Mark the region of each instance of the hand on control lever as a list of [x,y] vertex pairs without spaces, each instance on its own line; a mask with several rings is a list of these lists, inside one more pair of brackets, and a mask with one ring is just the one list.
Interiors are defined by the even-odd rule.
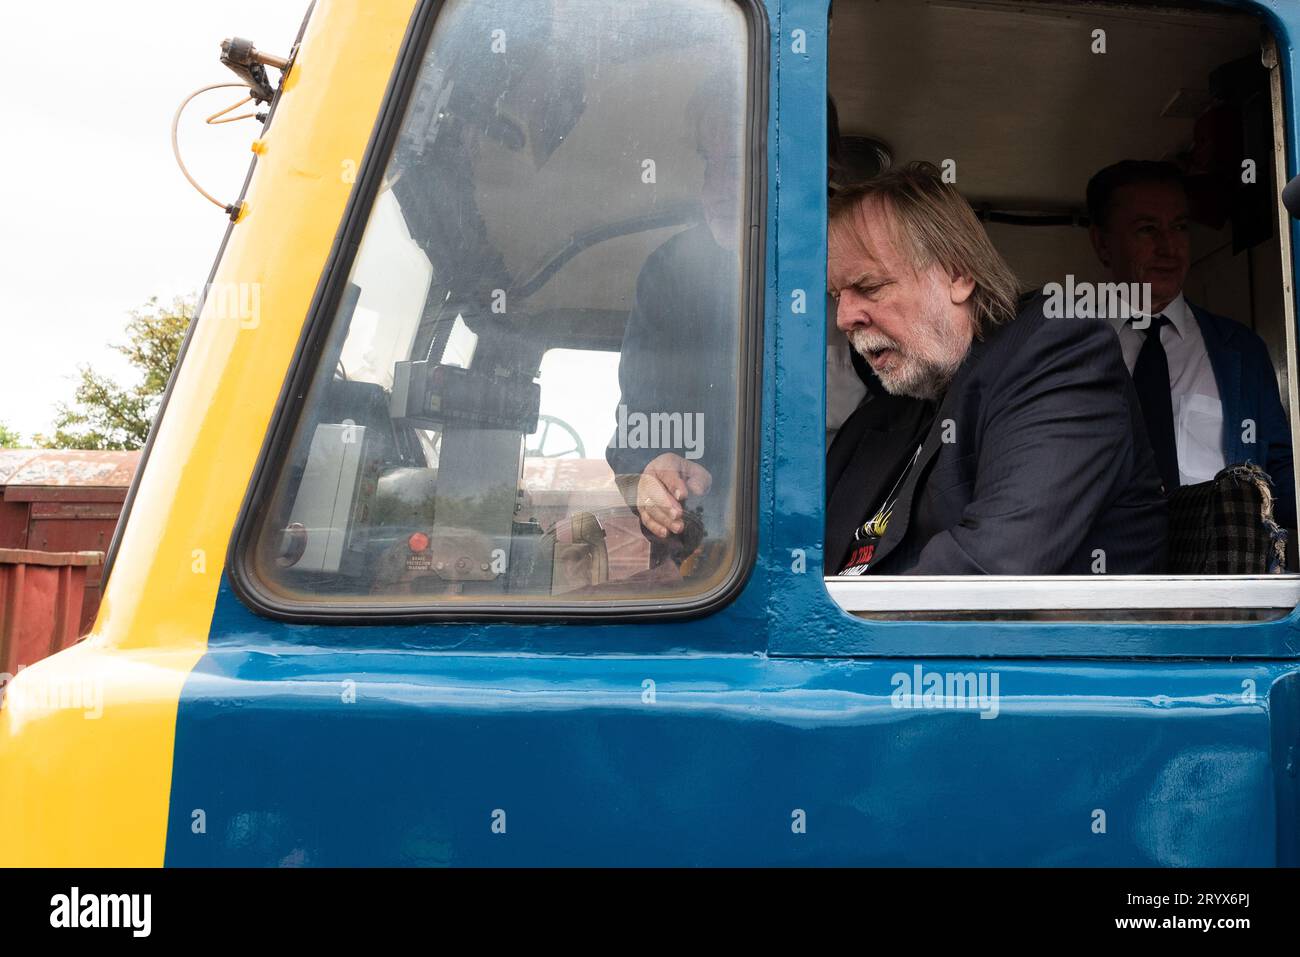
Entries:
[[643,526],[652,534],[662,540],[685,530],[684,507],[689,496],[701,496],[709,491],[712,481],[711,474],[702,466],[673,453],[664,453],[652,460],[642,472],[637,485],[635,503]]

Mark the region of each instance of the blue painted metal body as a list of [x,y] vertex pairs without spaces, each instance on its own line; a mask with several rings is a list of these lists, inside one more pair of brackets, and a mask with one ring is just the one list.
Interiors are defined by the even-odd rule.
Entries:
[[[256,616],[222,583],[206,655],[190,678],[180,702],[166,860],[169,865],[514,864],[970,864],[1267,865],[1300,863],[1300,681],[1298,617],[1257,624],[883,623],[852,619],[831,602],[821,580],[824,323],[816,305],[824,275],[826,0],[770,0],[769,206],[757,563],[741,595],[718,613],[695,620],[636,624],[287,625]],[[913,669],[998,675],[1000,704],[995,720],[972,710],[899,708],[892,692]],[[1283,53],[1292,168],[1297,130],[1291,117],[1292,35],[1300,26],[1300,10],[1289,4],[1266,8]],[[790,314],[795,289],[808,290],[809,315]],[[205,810],[207,833],[192,833],[191,812]],[[791,52],[795,29],[806,31],[806,53]],[[806,552],[806,572],[793,572],[795,549]]]

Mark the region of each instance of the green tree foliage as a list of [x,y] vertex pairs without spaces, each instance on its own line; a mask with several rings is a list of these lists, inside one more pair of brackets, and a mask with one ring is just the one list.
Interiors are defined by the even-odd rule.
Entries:
[[139,383],[126,387],[86,366],[79,367],[79,378],[72,405],[60,403],[57,409],[54,435],[38,435],[33,438],[39,447],[105,450],[130,450],[142,447],[177,358],[181,344],[195,308],[194,297],[179,297],[164,306],[154,296],[141,309],[133,310],[127,326],[127,344],[113,346],[139,374]]
[[6,448],[10,449],[22,447],[22,442],[20,434],[10,429],[2,422],[0,422],[0,449]]

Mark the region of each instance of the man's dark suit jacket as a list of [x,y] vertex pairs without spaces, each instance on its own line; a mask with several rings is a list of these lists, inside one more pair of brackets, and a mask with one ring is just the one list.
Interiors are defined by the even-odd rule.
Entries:
[[[1031,301],[1013,321],[990,329],[975,343],[940,404],[871,565],[870,574],[1140,574],[1164,571],[1168,512],[1134,388],[1113,330],[1101,320],[1044,318],[1041,297]],[[916,446],[916,426],[926,413],[925,402],[886,394],[878,385],[843,425],[828,453],[825,572],[834,576],[848,559],[854,529],[874,512]]]

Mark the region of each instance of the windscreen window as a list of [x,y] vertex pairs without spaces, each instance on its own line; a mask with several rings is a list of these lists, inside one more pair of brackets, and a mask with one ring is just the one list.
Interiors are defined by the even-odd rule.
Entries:
[[752,305],[746,292],[751,255],[750,31],[743,7],[727,2],[573,0],[562,4],[452,1],[440,9],[356,255],[313,355],[314,368],[290,439],[271,464],[276,474],[254,507],[251,546],[243,555],[245,578],[272,607],[413,608],[589,606],[594,609],[697,603],[736,579],[742,552],[742,422],[752,376],[742,372]]

